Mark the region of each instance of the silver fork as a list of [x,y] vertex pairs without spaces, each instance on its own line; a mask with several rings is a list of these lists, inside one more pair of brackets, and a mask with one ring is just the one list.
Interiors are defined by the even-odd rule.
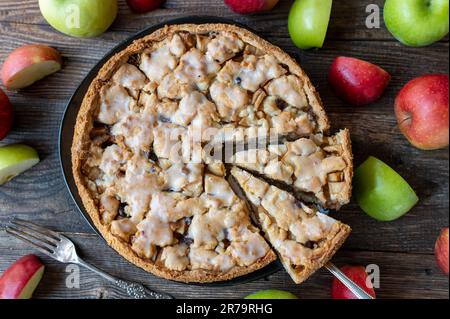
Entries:
[[149,289],[140,284],[115,278],[94,266],[87,263],[78,256],[76,250],[74,243],[66,237],[61,234],[37,225],[28,221],[14,218],[6,228],[6,232],[25,242],[33,247],[40,252],[62,263],[71,263],[80,265],[96,273],[107,280],[113,283],[118,287],[126,291],[129,296],[135,299],[173,299],[171,295],[156,292]]
[[351,280],[333,264],[330,262],[324,266],[329,271],[357,297],[359,299],[374,299],[373,297],[360,287]]

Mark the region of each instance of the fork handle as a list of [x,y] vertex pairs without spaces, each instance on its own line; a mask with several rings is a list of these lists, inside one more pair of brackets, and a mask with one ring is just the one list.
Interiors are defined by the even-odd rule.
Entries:
[[134,299],[173,299],[173,297],[167,294],[160,293],[153,291],[138,283],[125,281],[126,280],[119,279],[112,276],[98,268],[86,262],[80,258],[78,258],[78,264],[96,273],[107,280],[113,283],[118,287],[122,289],[126,292],[128,296]]
[[364,290],[347,277],[342,271],[333,264],[331,262],[327,264],[326,263],[325,268],[329,271],[357,297],[359,299],[375,299],[370,295]]

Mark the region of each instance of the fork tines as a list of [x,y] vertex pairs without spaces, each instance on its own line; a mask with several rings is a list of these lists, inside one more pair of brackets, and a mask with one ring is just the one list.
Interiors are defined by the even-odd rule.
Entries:
[[60,235],[57,233],[48,229],[47,229],[25,220],[15,218],[10,221],[10,224],[6,226],[6,232],[19,239],[27,243],[32,246],[40,252],[50,256],[55,253],[54,251],[61,239]]

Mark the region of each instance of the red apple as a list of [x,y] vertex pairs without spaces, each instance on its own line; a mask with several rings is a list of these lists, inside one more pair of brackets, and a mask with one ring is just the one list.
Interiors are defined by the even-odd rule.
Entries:
[[267,11],[271,10],[278,4],[279,0],[266,0],[265,3],[265,7],[264,5],[263,11]]
[[395,101],[395,112],[400,129],[411,144],[420,149],[429,150],[443,148],[449,145],[449,79],[448,75],[440,74],[422,76],[412,80],[404,86],[398,95]]
[[3,65],[1,72],[1,77],[4,84],[8,89],[16,90],[26,87],[43,78],[61,69],[62,65],[62,58],[58,51],[48,46],[36,44],[32,44],[23,46],[15,50],[8,56]]
[[44,272],[45,267],[35,255],[28,255],[19,259],[6,270],[0,278],[0,299],[29,299],[40,281]]
[[8,133],[12,127],[13,121],[13,109],[11,104],[8,98],[4,92],[0,89],[0,141],[5,138]]
[[449,228],[447,227],[441,231],[440,235],[436,242],[435,247],[435,255],[437,262],[439,266],[445,274],[449,275]]
[[337,95],[347,102],[357,106],[369,104],[379,99],[385,90],[391,78],[390,74],[378,66],[368,62],[354,58],[346,57],[339,57],[334,60],[329,73],[329,81]]
[[274,7],[280,0],[226,0],[224,1],[235,13],[246,14],[255,13],[264,11],[268,11],[274,8]]
[[[362,266],[354,266],[346,265],[340,269],[345,275],[363,289],[375,299],[376,295],[374,289],[367,287],[366,281],[368,276],[364,267]],[[331,294],[332,299],[357,299],[357,297],[346,287],[336,278],[334,278],[332,283],[332,287]]]
[[145,13],[156,9],[161,6],[161,4],[165,2],[165,0],[127,0],[127,3],[131,10],[137,13]]

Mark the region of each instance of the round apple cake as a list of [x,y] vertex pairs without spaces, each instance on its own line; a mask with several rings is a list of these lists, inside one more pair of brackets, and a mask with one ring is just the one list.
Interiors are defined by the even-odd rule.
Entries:
[[338,209],[350,200],[353,167],[350,139],[348,129],[329,136],[330,125],[318,95],[308,78],[296,61],[280,49],[245,29],[227,24],[185,24],[167,26],[136,41],[107,61],[89,87],[78,114],[72,148],[73,174],[85,208],[97,228],[109,244],[130,262],[158,276],[184,282],[208,282],[228,280],[262,268],[275,260],[278,255],[295,281],[299,283],[327,262],[349,234],[351,228],[322,213],[327,209]]

